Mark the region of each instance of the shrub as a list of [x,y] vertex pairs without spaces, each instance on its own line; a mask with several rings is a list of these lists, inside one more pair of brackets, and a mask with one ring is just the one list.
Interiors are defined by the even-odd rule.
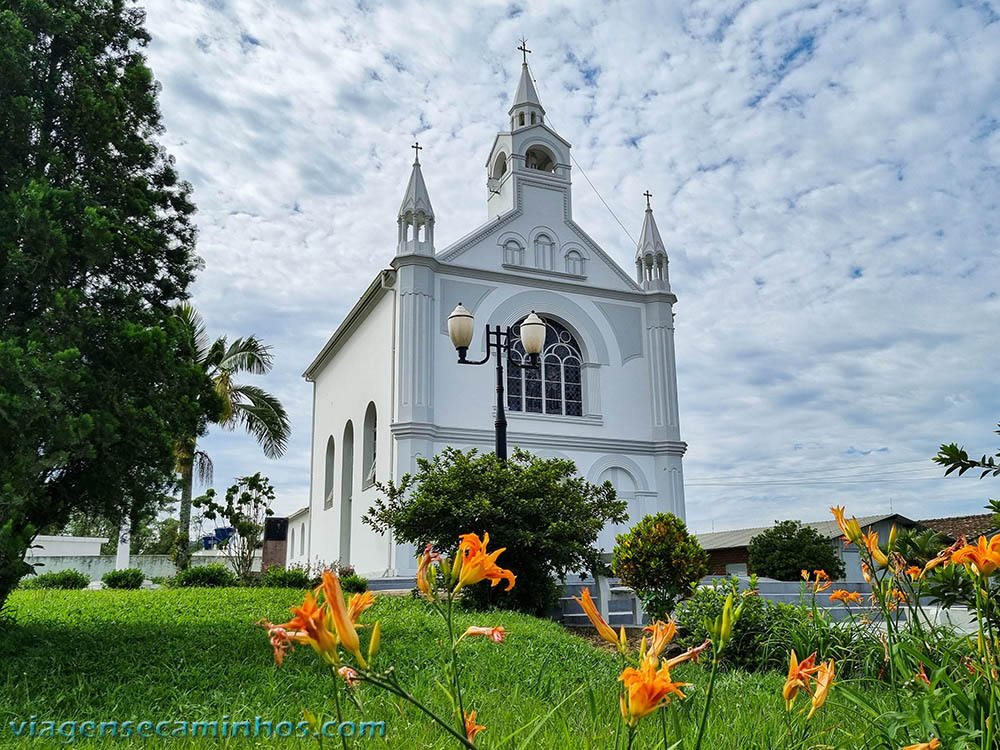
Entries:
[[460,534],[490,532],[489,550],[504,548],[499,564],[517,573],[517,585],[508,592],[506,586],[471,587],[463,593],[463,601],[477,608],[498,607],[542,615],[558,600],[560,589],[556,581],[573,572],[592,572],[604,569],[596,543],[598,533],[609,522],[624,522],[626,503],[615,499],[615,491],[609,481],[598,487],[578,476],[573,462],[565,459],[542,459],[517,448],[505,463],[491,453],[485,455],[448,448],[431,459],[418,459],[418,474],[404,476],[400,483],[376,484],[380,495],[363,519],[378,532],[392,531],[398,541],[414,544],[420,551],[429,542],[442,554],[454,554]]
[[44,573],[22,580],[21,584],[22,588],[31,589],[84,589],[90,584],[90,577],[78,571],[70,569],[61,571]]
[[144,581],[144,574],[139,568],[130,568],[126,569],[109,571],[102,576],[102,582],[106,588],[115,589],[139,589]]
[[304,569],[295,567],[287,568],[277,566],[270,566],[264,573],[261,578],[262,585],[267,587],[282,588],[304,589],[310,587],[310,576]]
[[174,585],[178,587],[225,587],[237,585],[238,580],[236,576],[227,566],[216,563],[202,566],[193,566],[179,572],[174,579]]
[[784,581],[799,580],[801,570],[824,570],[832,579],[842,579],[846,572],[843,562],[838,556],[830,540],[811,527],[802,525],[799,521],[776,522],[775,526],[762,532],[750,540],[748,548],[748,567],[756,574]]
[[689,534],[683,521],[671,513],[646,516],[628,532],[617,536],[613,555],[612,570],[623,582],[635,590],[648,613],[655,619],[665,619],[674,609],[678,601],[689,594],[693,585],[707,574],[708,554],[704,551],[695,537]]
[[368,579],[354,574],[349,574],[341,578],[342,589],[347,593],[362,593],[368,590]]

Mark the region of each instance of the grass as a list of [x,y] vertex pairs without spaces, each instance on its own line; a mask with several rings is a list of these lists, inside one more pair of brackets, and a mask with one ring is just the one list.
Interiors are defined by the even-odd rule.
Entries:
[[[285,621],[288,607],[301,601],[301,593],[284,589],[181,589],[149,591],[15,591],[8,603],[15,621],[0,626],[0,747],[25,747],[28,740],[14,739],[9,722],[36,721],[194,721],[263,719],[300,722],[303,708],[331,717],[330,675],[308,647],[289,654],[281,670],[275,667],[265,632],[253,624],[259,620]],[[614,654],[595,647],[555,623],[514,613],[461,614],[458,625],[503,625],[510,634],[503,645],[475,638],[462,643],[467,706],[487,728],[476,740],[485,749],[517,746],[506,739],[573,693],[530,743],[532,748],[613,749],[619,721],[616,688],[620,665]],[[448,702],[439,686],[442,624],[424,603],[406,598],[382,597],[361,621],[382,620],[381,666],[393,665],[413,694],[444,712]],[[782,747],[787,728],[780,691],[784,675],[735,672],[720,677],[705,747],[715,750]],[[355,739],[350,747],[435,748],[458,747],[418,712],[366,686],[359,691],[366,715],[354,709],[347,718],[386,721],[384,739]],[[83,747],[316,747],[312,739],[105,739],[77,739]],[[816,719],[828,728],[821,745],[857,748],[851,735],[862,731],[853,712],[833,699]],[[675,678],[694,683],[687,701],[669,708],[682,711],[689,747],[708,674],[695,664],[675,669]],[[644,719],[634,748],[663,748],[658,720]],[[872,700],[888,704],[889,694],[872,691]],[[326,748],[342,747],[327,739]]]

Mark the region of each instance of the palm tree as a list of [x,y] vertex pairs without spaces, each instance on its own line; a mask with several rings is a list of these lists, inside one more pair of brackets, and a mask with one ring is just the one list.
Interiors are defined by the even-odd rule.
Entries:
[[[195,363],[211,380],[221,401],[221,408],[211,421],[226,429],[243,428],[255,438],[268,458],[277,458],[284,454],[290,433],[288,416],[277,398],[256,386],[235,383],[234,376],[240,373],[265,374],[272,368],[273,358],[270,346],[265,346],[254,336],[237,339],[230,344],[224,336],[210,342],[202,317],[190,304],[178,305],[174,313],[188,334]],[[202,482],[210,482],[212,477],[212,462],[206,453],[197,449],[197,435],[187,435],[179,439],[176,447],[177,469],[180,476],[181,490],[177,564],[181,570],[187,566],[189,559],[189,533],[193,483],[195,472]]]

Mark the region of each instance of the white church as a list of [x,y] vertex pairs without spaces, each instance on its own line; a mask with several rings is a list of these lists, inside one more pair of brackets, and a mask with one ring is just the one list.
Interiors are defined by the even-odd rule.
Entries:
[[[534,310],[546,326],[540,369],[506,367],[507,442],[541,456],[571,458],[582,476],[595,484],[610,480],[627,504],[630,524],[655,511],[685,514],[682,459],[687,445],[680,438],[672,308],[676,299],[669,286],[667,254],[647,201],[632,273],[625,272],[573,219],[570,144],[546,124],[545,113],[525,61],[504,132],[496,134],[486,162],[486,221],[446,247],[436,247],[434,212],[417,153],[399,211],[396,250],[389,267],[380,271],[303,374],[314,385],[310,505],[290,523],[289,562],[351,564],[364,576],[413,576],[416,565],[413,548],[376,533],[360,520],[375,499],[374,483],[415,472],[418,457],[430,457],[447,447],[493,451],[496,390],[494,368],[459,366],[447,319],[460,303],[476,320],[468,360],[487,357],[487,327],[512,326],[512,357],[522,356],[519,323]],[[609,552],[621,528],[608,527],[598,541]]]

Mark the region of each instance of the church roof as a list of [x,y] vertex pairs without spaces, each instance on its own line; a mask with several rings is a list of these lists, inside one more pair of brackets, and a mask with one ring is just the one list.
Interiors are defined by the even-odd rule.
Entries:
[[636,255],[640,258],[648,254],[661,254],[666,255],[666,250],[658,230],[651,207],[647,207],[637,246],[637,251]]
[[522,66],[520,79],[510,111],[513,112],[515,108],[525,105],[530,105],[536,107],[544,113],[544,109],[541,104],[530,73],[527,63],[523,63]]
[[433,217],[433,211],[427,189],[420,168],[419,157],[414,162],[410,177],[399,212],[400,216],[410,213],[422,213],[427,217]]

